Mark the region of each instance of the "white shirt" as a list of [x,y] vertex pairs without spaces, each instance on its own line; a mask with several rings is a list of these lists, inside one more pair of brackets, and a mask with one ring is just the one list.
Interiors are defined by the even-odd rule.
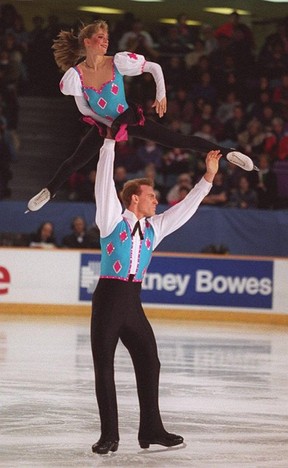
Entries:
[[[113,178],[115,151],[115,140],[105,139],[104,144],[100,151],[95,184],[96,216],[95,220],[100,232],[101,237],[104,238],[112,233],[117,224],[125,218],[133,231],[135,224],[138,220],[134,213],[125,208],[124,213],[121,204],[117,195]],[[204,176],[187,195],[182,201],[160,214],[156,214],[149,218],[149,222],[152,226],[155,234],[153,246],[153,251],[163,239],[183,225],[194,215],[203,199],[211,190],[212,184],[206,181]],[[133,237],[132,254],[132,264],[131,273],[135,273],[138,259],[138,255],[141,243],[138,230]],[[143,217],[140,221],[141,230],[144,231],[146,217]]]

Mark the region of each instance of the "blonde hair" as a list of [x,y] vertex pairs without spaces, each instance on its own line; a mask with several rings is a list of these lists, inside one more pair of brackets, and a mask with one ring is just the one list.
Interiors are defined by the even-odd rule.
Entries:
[[84,41],[86,38],[90,38],[101,29],[108,33],[108,24],[103,20],[98,20],[86,26],[84,24],[77,36],[72,29],[69,31],[61,30],[57,38],[54,42],[52,48],[54,52],[54,57],[57,64],[60,69],[65,72],[71,67],[75,65],[86,54]]

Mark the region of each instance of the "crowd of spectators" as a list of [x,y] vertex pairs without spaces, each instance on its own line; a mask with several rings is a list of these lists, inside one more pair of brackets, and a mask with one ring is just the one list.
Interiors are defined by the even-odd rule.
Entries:
[[[252,157],[256,165],[260,167],[259,173],[245,173],[226,161],[222,161],[220,172],[212,190],[203,203],[207,205],[246,208],[276,209],[282,207],[277,186],[277,164],[286,160],[288,166],[288,16],[275,24],[275,32],[264,38],[261,46],[256,50],[253,30],[241,21],[241,17],[235,12],[218,29],[209,24],[199,28],[192,28],[187,25],[185,13],[178,16],[176,25],[164,25],[147,31],[141,20],[128,12],[110,28],[110,53],[114,54],[121,50],[130,50],[144,55],[147,59],[159,62],[163,69],[167,90],[168,110],[162,122],[175,131],[197,135],[224,145],[235,148]],[[0,24],[0,121],[1,135],[0,198],[9,197],[8,183],[11,173],[9,162],[17,157],[17,141],[18,95],[59,96],[59,74],[50,48],[60,29],[78,28],[80,24],[70,25],[62,24],[55,15],[45,19],[39,16],[33,18],[33,30],[27,31],[21,17],[15,8],[8,4],[1,7]],[[149,141],[129,140],[116,145],[115,179],[119,197],[124,182],[131,177],[148,175],[153,178],[160,203],[176,204],[200,178],[205,168],[204,156],[191,151],[161,147]],[[130,99],[141,103],[147,116],[157,118],[151,106],[155,96],[155,85],[152,77],[147,73],[137,77],[125,78],[126,92]],[[94,169],[89,167],[72,176],[66,186],[68,200],[93,201],[93,185],[96,175]]]

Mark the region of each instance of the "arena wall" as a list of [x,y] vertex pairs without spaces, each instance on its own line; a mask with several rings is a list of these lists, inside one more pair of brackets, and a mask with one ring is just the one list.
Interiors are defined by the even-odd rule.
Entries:
[[[288,324],[287,280],[288,276],[288,259],[265,257],[254,257],[223,255],[212,255],[174,254],[161,252],[154,255],[143,283],[142,300],[147,315],[154,318],[237,321]],[[15,313],[64,314],[68,315],[83,314],[90,314],[92,294],[99,278],[100,266],[100,251],[49,249],[2,247],[0,251],[0,313]]]

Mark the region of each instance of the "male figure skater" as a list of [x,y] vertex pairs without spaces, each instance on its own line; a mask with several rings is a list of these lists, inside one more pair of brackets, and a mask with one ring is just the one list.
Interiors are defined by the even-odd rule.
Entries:
[[191,218],[204,198],[210,191],[214,177],[218,170],[221,155],[219,150],[209,152],[206,157],[206,172],[200,181],[181,202],[161,214],[156,215],[157,199],[150,179],[137,179],[128,181],[123,187],[122,198],[125,209],[122,214],[122,207],[116,192],[113,177],[115,140],[106,138],[100,152],[95,187],[96,211],[96,223],[100,229],[101,241],[101,274],[92,300],[91,340],[95,374],[96,391],[101,423],[101,437],[92,447],[93,452],[100,454],[117,451],[119,440],[117,402],[114,375],[114,356],[119,337],[130,353],[135,371],[140,409],[140,420],[138,436],[140,448],[149,448],[150,444],[158,444],[168,447],[183,444],[183,437],[166,431],[163,425],[159,409],[158,398],[160,365],[154,333],[144,313],[140,300],[141,282],[151,259],[152,252],[164,237],[176,230]]

